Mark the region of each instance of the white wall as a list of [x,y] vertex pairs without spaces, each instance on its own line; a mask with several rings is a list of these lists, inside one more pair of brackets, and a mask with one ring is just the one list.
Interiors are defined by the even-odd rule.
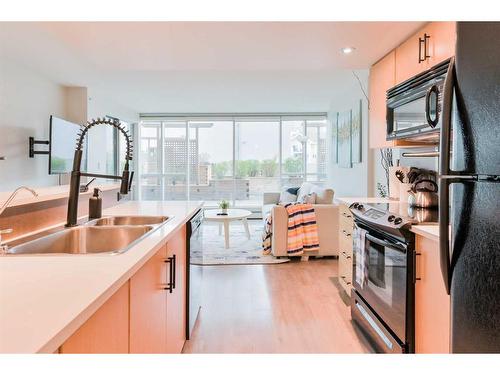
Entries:
[[[361,163],[353,164],[352,168],[341,168],[337,163],[329,162],[328,183],[335,191],[336,197],[358,197],[373,196],[373,170],[371,169],[373,165],[373,150],[368,149],[368,103],[360,87],[359,83],[351,71],[345,71],[346,77],[352,77],[340,90],[332,86],[332,92],[334,95],[331,100],[331,106],[328,115],[332,125],[337,113],[351,109],[362,99],[362,156]],[[368,86],[368,70],[360,70],[356,72],[366,93]],[[327,137],[331,141],[331,132]]]
[[65,111],[64,99],[65,95],[64,88],[45,77],[3,57],[0,61],[0,156],[6,156],[6,161],[0,161],[0,191],[11,190],[20,185],[45,186],[56,185],[59,177],[48,175],[48,155],[38,155],[31,159],[28,155],[28,137],[32,135],[35,139],[48,140],[49,134],[49,119],[52,114],[57,116],[64,117]]
[[[0,191],[9,191],[21,185],[27,185],[37,187],[59,185],[59,176],[48,174],[48,155],[38,155],[33,158],[28,158],[28,137],[32,136],[41,140],[49,140],[49,119],[51,114],[79,124],[85,123],[88,119],[110,115],[132,123],[138,120],[137,113],[114,102],[112,96],[104,94],[93,88],[79,87],[65,87],[48,78],[41,73],[28,68],[19,63],[2,57],[0,61],[0,156],[5,156],[6,160],[0,162]],[[106,158],[106,143],[112,141],[106,136],[105,127],[91,129],[89,139],[89,171],[105,174]],[[62,176],[62,183],[68,183],[67,176]],[[47,150],[44,145],[36,148]],[[75,140],[67,140],[73,144]]]
[[[87,116],[88,120],[109,116],[118,118],[123,121],[131,123],[138,122],[139,118],[138,113],[127,107],[120,105],[114,101],[112,96],[97,89],[93,88],[88,88],[88,105]],[[105,126],[98,126],[93,128],[89,132],[89,149],[88,170],[95,173],[106,173],[106,144],[113,141],[110,137]],[[137,152],[140,150],[136,148]]]

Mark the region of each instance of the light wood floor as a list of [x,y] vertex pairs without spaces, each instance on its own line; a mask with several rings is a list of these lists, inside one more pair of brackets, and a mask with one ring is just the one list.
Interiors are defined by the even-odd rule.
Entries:
[[307,262],[295,262],[273,265],[259,265],[237,266],[233,265],[204,267],[203,305],[191,339],[184,346],[184,353],[362,353],[370,351],[364,339],[353,326],[350,320],[350,310],[343,302],[336,287],[328,277],[337,276],[337,259],[320,259]]

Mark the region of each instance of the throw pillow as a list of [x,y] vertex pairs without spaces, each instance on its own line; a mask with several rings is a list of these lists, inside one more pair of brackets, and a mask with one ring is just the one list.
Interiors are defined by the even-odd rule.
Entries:
[[297,194],[298,188],[289,188],[285,187],[281,192],[280,194],[279,201],[281,203],[288,203],[295,202],[297,199]]
[[304,196],[310,193],[313,185],[307,182],[304,182],[298,191],[297,195],[297,200],[298,202],[302,202]]
[[302,197],[301,202],[301,203],[308,204],[315,204],[316,202],[316,193],[312,192],[314,193],[310,193]]
[[285,190],[291,194],[296,195],[298,195],[298,190],[299,192],[300,187],[290,187]]

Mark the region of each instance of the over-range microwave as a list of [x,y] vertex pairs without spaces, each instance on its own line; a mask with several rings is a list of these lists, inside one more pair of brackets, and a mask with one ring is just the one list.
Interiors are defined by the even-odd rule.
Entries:
[[444,81],[448,73],[449,59],[416,76],[401,83],[387,91],[387,135],[386,140],[405,139],[422,142],[438,143],[440,134],[443,90]]

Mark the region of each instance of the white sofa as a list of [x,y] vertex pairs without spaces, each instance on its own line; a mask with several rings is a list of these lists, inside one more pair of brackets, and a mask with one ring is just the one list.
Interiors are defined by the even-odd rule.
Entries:
[[[314,191],[317,195],[317,202],[314,206],[318,228],[319,242],[319,251],[307,252],[303,255],[318,256],[338,256],[339,240],[338,236],[339,214],[339,205],[333,202],[333,189],[324,189],[309,183],[305,183],[301,186],[299,194],[307,194]],[[272,192],[268,193],[264,193],[262,209],[263,218],[267,217],[267,213],[271,212],[272,216],[272,254],[275,256],[288,256],[287,249],[287,239],[288,217],[286,210],[283,206],[279,205],[280,193]]]

